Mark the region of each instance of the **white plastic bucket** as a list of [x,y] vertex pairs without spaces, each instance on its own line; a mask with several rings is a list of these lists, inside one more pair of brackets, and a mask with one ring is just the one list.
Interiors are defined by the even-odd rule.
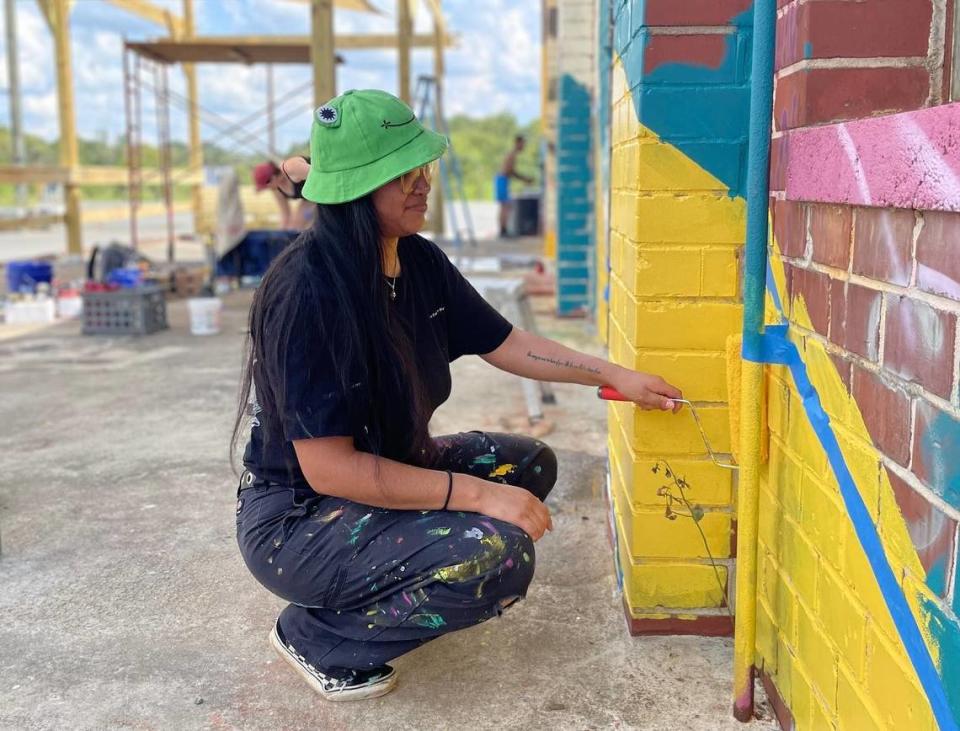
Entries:
[[187,300],[190,317],[190,330],[193,335],[211,335],[219,333],[221,328],[221,321],[222,303],[220,299],[215,297],[203,297],[201,298],[192,298]]

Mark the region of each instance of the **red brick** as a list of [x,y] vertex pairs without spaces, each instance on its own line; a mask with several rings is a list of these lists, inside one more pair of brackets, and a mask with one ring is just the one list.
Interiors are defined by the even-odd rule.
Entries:
[[830,357],[841,379],[849,392],[851,387],[851,376],[852,362],[843,356],[831,352]]
[[682,63],[710,69],[719,69],[723,63],[727,52],[727,36],[715,34],[652,35],[644,49],[644,57],[643,72],[647,74],[651,73],[661,66],[672,63]]
[[781,135],[771,138],[770,159],[770,187],[771,191],[782,191],[786,189],[786,180],[787,164],[789,152],[789,132]]
[[907,395],[884,382],[880,377],[856,365],[853,369],[851,393],[857,403],[874,443],[879,450],[898,463],[905,466],[909,463],[910,453],[911,405]]
[[[951,86],[952,72],[954,62],[953,55],[953,44],[947,41],[944,46],[943,79],[941,93],[944,100],[949,99]],[[953,38],[955,18],[954,19],[955,4],[951,3],[947,3],[945,26],[945,38],[949,39]]]
[[913,211],[902,209],[858,208],[856,214],[853,272],[873,279],[905,286],[909,285],[912,266],[911,257],[915,217]]
[[938,495],[955,507],[960,507],[960,489],[957,484],[957,476],[960,472],[960,422],[950,414],[939,409],[928,401],[921,399],[917,403],[914,437],[912,471]]
[[774,200],[773,205],[773,219],[774,233],[782,254],[789,257],[798,258],[803,256],[806,248],[806,209],[803,204],[784,200]]
[[[838,345],[844,345],[845,341],[846,292],[846,283],[839,280],[830,280],[830,322],[828,332],[828,337],[830,341]],[[846,382],[849,388],[849,373]]]
[[879,337],[879,325],[881,305],[881,293],[849,282],[847,286],[843,344],[846,349],[874,362],[878,361]]
[[901,111],[915,110],[923,107],[928,99],[929,75],[926,69],[921,67],[908,68],[883,67],[879,68],[816,68],[797,71],[777,79],[774,115],[778,131],[817,124],[861,118]]
[[887,295],[884,358],[884,367],[905,379],[915,382],[936,395],[949,399],[953,380],[954,347],[956,320],[952,314],[935,309],[920,301],[895,295]]
[[777,47],[777,69],[808,58],[825,59],[832,58],[915,57],[927,55],[932,9],[931,0],[871,0],[867,2],[849,2],[845,0],[826,0],[795,5],[778,19]]
[[814,330],[820,334],[826,336],[828,332],[829,323],[830,291],[830,278],[823,273],[812,270],[794,267],[792,272],[791,291],[791,296],[799,296],[803,298]]
[[676,0],[646,0],[644,23],[649,26],[720,26],[727,25],[736,17],[753,6],[753,0],[684,0],[680,3]]
[[[888,471],[888,475],[898,507],[907,525],[909,533],[925,571],[929,574],[936,565],[940,569],[939,576],[944,579],[954,552],[957,523],[942,512],[895,473]],[[946,588],[946,581],[939,587],[928,579],[928,586],[943,596]]]
[[960,301],[960,213],[927,211],[923,215],[924,222],[917,239],[916,255],[918,264],[917,286],[924,290]]
[[846,270],[850,261],[851,237],[853,214],[850,206],[811,204],[809,225],[812,244],[812,259],[818,263]]

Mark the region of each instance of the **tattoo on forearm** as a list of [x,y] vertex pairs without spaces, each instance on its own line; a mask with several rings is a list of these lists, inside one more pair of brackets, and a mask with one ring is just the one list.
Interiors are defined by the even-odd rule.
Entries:
[[588,372],[594,374],[600,374],[600,370],[589,366],[583,363],[578,363],[568,360],[560,360],[535,354],[528,350],[527,357],[536,361],[548,363],[563,368],[571,368]]

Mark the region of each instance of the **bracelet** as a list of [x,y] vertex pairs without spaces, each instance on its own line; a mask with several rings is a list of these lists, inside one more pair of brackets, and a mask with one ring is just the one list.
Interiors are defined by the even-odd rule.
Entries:
[[452,493],[453,485],[453,474],[451,470],[446,470],[448,477],[448,488],[446,497],[445,501],[441,510],[447,510]]

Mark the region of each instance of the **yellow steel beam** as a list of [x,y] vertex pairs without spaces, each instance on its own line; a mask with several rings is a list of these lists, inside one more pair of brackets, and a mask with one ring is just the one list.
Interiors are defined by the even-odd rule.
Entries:
[[408,104],[412,104],[410,85],[411,48],[411,38],[413,34],[413,19],[409,0],[397,0],[397,38],[398,60],[398,96]]
[[168,11],[145,0],[106,0],[111,4],[117,7],[146,20],[164,27],[174,36],[179,36],[183,34],[185,25],[184,19],[174,15]]
[[[78,147],[74,109],[74,100],[70,42],[69,7],[69,0],[50,0],[51,17],[54,39],[56,62],[60,135],[60,166],[72,171],[78,166]],[[68,252],[74,254],[82,254],[82,237],[80,191],[76,185],[68,181],[64,186],[65,206]]]
[[52,33],[55,21],[53,14],[54,12],[51,4],[52,0],[37,0],[37,3]]
[[[184,64],[183,68],[186,81],[186,87],[188,103],[189,157],[189,167],[202,177],[203,155],[199,109],[199,97],[196,68],[193,64]],[[195,35],[195,26],[193,0],[183,0],[183,13],[184,25],[182,35],[189,39]],[[202,178],[194,184],[192,195],[192,205],[195,222],[202,216]]]
[[[87,212],[84,219],[91,223],[100,223],[125,220],[129,218],[130,210],[127,204],[102,208]],[[166,204],[162,202],[153,202],[151,203],[141,203],[138,207],[138,216],[145,217],[166,215]],[[191,204],[184,201],[173,203],[172,207],[175,214],[191,210]]]
[[[97,186],[128,185],[129,181],[129,171],[127,167],[102,166],[84,166],[76,169],[70,177],[71,182],[78,185]],[[201,185],[204,179],[201,168],[173,168],[170,173],[175,184],[182,185]],[[159,184],[163,182],[163,170],[149,170],[141,170],[141,181],[143,185]]]
[[[295,46],[309,45],[311,37],[304,35],[238,36],[193,36],[192,42],[199,44],[242,48],[249,45],[280,46],[286,45]],[[397,48],[397,40],[394,34],[348,34],[336,34],[334,41],[337,50],[353,50]],[[435,36],[431,33],[411,34],[410,41],[411,47],[432,48],[435,44]],[[444,41],[445,47],[455,47],[458,39],[452,35],[446,35]]]
[[29,165],[0,165],[0,184],[66,183],[69,178],[69,171],[63,167],[55,166]]
[[[108,186],[128,184],[128,168],[117,166],[77,166],[72,169],[60,166],[26,165],[0,165],[0,184],[45,184],[56,183],[73,186]],[[192,168],[175,168],[170,171],[176,185],[202,185],[203,175],[201,167]],[[161,170],[142,170],[142,183],[146,185],[162,183],[163,177]]]
[[[348,10],[359,12],[365,12],[373,14],[382,14],[381,11],[367,0],[334,0],[334,4],[337,9]],[[291,0],[303,4],[310,2],[312,0]]]
[[334,21],[333,0],[312,0],[311,9],[310,57],[313,72],[314,90],[314,105],[318,107],[336,95]]
[[30,214],[26,216],[11,218],[0,218],[0,231],[15,231],[27,228],[44,228],[51,225],[63,222],[66,218],[62,215],[40,214]]

